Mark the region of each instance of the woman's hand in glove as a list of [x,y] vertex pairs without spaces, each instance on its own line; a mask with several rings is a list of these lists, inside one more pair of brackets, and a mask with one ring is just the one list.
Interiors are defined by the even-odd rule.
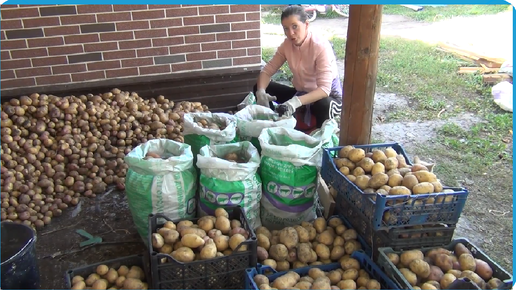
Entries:
[[264,89],[260,89],[256,91],[257,104],[263,106],[270,108],[270,102],[275,101],[276,101],[277,98],[274,96],[269,95],[271,94],[266,93]]
[[297,109],[303,105],[297,96],[295,96],[286,102],[277,106],[276,111],[279,115],[281,117],[283,116],[290,117],[294,114]]

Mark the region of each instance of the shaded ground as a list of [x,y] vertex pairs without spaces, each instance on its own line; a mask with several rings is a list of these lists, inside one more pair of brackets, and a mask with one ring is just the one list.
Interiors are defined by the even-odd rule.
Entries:
[[[82,198],[78,207],[66,209],[60,217],[53,218],[51,224],[38,232],[36,248],[40,271],[41,281],[41,289],[66,289],[65,275],[66,271],[103,261],[136,254],[142,254],[146,248],[136,231],[124,192],[115,191],[107,194],[98,196],[94,199]],[[107,244],[81,248],[79,244],[86,240],[74,231],[82,229],[94,236],[100,236]]]

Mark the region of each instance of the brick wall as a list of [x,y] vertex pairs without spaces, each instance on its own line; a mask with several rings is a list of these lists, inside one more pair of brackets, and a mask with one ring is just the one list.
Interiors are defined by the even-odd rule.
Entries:
[[32,88],[44,86],[68,86],[79,83],[90,82],[98,83],[104,80],[136,78],[155,75],[159,76],[189,72],[211,70],[215,71],[226,68],[259,66],[261,61],[260,30],[260,5],[51,5],[2,5],[0,10],[1,14],[1,92],[23,88]]

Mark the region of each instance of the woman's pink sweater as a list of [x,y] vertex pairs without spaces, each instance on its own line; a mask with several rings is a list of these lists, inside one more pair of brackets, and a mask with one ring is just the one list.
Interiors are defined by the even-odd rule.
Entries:
[[270,77],[277,72],[280,67],[287,61],[290,69],[293,75],[292,83],[298,92],[310,92],[318,88],[320,88],[329,95],[332,88],[332,81],[339,76],[334,53],[330,43],[327,39],[318,36],[309,31],[307,37],[301,46],[296,46],[290,39],[286,38],[282,44],[278,48],[274,56],[267,64],[262,71]]

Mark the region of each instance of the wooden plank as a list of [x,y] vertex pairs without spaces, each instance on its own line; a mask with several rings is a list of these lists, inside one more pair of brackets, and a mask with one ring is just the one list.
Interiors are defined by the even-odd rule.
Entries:
[[327,219],[334,214],[335,207],[336,205],[334,200],[330,193],[328,188],[325,182],[320,175],[318,175],[319,185],[317,190],[320,201],[320,202],[324,209],[324,217]]
[[487,84],[495,84],[504,81],[508,81],[512,80],[512,77],[510,75],[506,74],[486,74],[488,75],[483,75],[483,82]]
[[468,74],[480,72],[481,73],[494,73],[499,71],[499,68],[480,67],[460,67],[458,73],[461,74]]
[[370,143],[371,135],[374,97],[376,86],[380,32],[383,5],[350,5],[345,62],[345,72],[343,84],[343,108],[341,118],[340,145],[357,145]]
[[469,51],[463,48],[458,47],[440,42],[437,44],[440,48],[446,51],[466,58],[479,64],[483,64],[490,68],[500,68],[503,63],[504,63],[505,59],[499,58],[495,58],[486,56]]

